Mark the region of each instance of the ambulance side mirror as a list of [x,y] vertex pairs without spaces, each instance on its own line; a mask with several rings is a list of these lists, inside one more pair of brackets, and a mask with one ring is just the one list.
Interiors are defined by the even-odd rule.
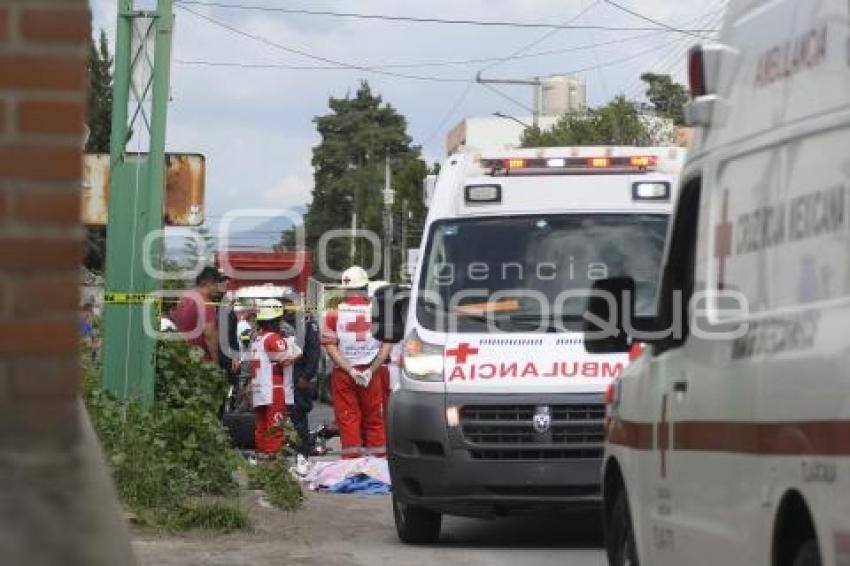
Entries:
[[400,285],[388,285],[375,291],[372,303],[373,336],[379,341],[387,343],[398,343],[403,340],[410,295],[410,289]]
[[[634,328],[632,317],[634,312],[635,282],[632,277],[616,277],[595,281],[588,298],[583,324],[584,342],[587,353],[597,354],[629,352],[629,338],[625,328]],[[624,320],[627,315],[630,320]]]

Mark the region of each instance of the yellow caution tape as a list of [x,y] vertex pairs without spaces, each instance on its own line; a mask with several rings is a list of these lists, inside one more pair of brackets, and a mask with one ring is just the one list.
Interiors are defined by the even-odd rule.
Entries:
[[[180,297],[163,297],[157,294],[118,292],[105,292],[103,302],[106,304],[141,304],[150,303],[161,304],[165,298],[168,302],[176,303]],[[284,306],[284,310],[297,312],[306,309],[310,309],[310,307],[300,307],[296,305],[289,304]],[[204,304],[215,306],[220,306],[226,303],[218,301],[209,301]]]
[[142,293],[108,292],[104,293],[104,303],[113,304],[133,304],[156,303],[161,302],[161,297],[157,295]]

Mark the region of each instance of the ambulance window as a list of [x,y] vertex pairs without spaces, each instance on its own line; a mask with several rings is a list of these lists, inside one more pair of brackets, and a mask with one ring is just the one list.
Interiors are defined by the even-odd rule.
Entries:
[[[687,307],[693,294],[696,263],[697,229],[699,216],[700,182],[695,180],[682,189],[671,229],[671,240],[669,253],[664,267],[659,294],[658,311],[658,323],[660,328],[670,328],[673,324],[673,313],[677,312],[674,303],[680,291],[682,306],[680,312],[688,313]],[[681,322],[682,328],[681,337],[671,337],[655,345],[656,354],[682,346],[689,335],[689,316],[684,316]]]
[[655,313],[655,300],[668,220],[665,214],[565,214],[465,219],[437,222],[432,225],[419,287],[420,297],[417,303],[417,318],[426,329],[437,330],[446,323],[463,332],[480,332],[495,316],[501,331],[520,332],[552,326],[557,319],[561,328],[580,328],[587,296],[580,291],[591,289],[595,280],[624,275],[632,276],[637,282],[637,309],[640,314]]

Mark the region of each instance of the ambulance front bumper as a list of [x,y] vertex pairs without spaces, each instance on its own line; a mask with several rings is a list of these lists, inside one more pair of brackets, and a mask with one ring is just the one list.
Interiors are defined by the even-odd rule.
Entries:
[[[556,508],[566,510],[580,510],[598,507],[601,501],[600,475],[601,471],[604,409],[602,395],[511,395],[450,395],[396,390],[391,399],[387,421],[390,470],[394,495],[404,503],[420,505],[448,515],[489,516]],[[536,432],[532,424],[533,416],[542,407],[549,408],[551,427],[544,433]],[[447,406],[458,407],[459,426],[447,426]]]

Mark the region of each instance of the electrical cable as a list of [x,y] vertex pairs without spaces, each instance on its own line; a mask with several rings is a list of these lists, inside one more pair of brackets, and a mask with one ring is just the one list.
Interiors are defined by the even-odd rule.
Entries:
[[[509,60],[514,59],[533,47],[542,43],[556,34],[560,32],[563,28],[560,28],[551,30],[535,40],[512,52],[508,55],[500,58],[496,61],[486,66],[478,71],[479,75],[485,71],[493,68]],[[562,25],[571,25],[594,7],[599,4],[601,0],[596,0],[589,6],[579,11],[579,13],[566,20]]]
[[496,21],[486,20],[464,19],[454,19],[431,17],[398,16],[378,14],[369,14],[354,12],[344,12],[324,10],[312,10],[239,4],[211,1],[189,0],[176,0],[175,5],[184,9],[190,5],[228,9],[319,16],[325,16],[357,19],[415,23],[465,25],[492,27],[559,29],[594,29],[606,31],[651,31],[663,28],[669,32],[682,33],[710,32],[716,30],[685,30],[654,21],[655,27],[625,27],[593,25],[578,26],[566,24],[555,24],[539,22]]
[[471,83],[464,88],[464,89],[453,103],[449,109],[444,115],[437,125],[427,137],[423,143],[423,147],[428,146],[439,133],[445,125],[451,118],[457,110],[466,99],[472,90],[475,83]]
[[[365,64],[369,69],[391,69],[441,67],[470,65],[495,62],[499,63],[511,60],[521,60],[560,54],[578,52],[611,45],[618,45],[628,42],[649,38],[665,32],[653,32],[630,36],[626,38],[564,48],[539,51],[502,57],[493,57],[413,63],[395,63]],[[295,65],[283,63],[246,63],[222,61],[174,59],[175,63],[185,65],[255,69],[314,70],[347,70],[349,67],[337,66],[325,66]]]
[[303,50],[282,45],[262,36],[250,33],[216,19],[197,12],[180,4],[175,4],[178,8],[206,21],[240,36],[262,43],[268,46],[285,52],[332,65],[346,68],[350,70],[357,70],[397,78],[402,78],[423,81],[446,83],[469,83],[474,81],[466,79],[416,75],[387,71],[341,61],[313,54]]
[[712,32],[717,30],[686,30],[675,27],[630,9],[612,0],[604,0],[604,2],[613,7],[633,16],[668,30],[669,31],[688,35],[702,40],[707,38],[697,33],[700,32]]

